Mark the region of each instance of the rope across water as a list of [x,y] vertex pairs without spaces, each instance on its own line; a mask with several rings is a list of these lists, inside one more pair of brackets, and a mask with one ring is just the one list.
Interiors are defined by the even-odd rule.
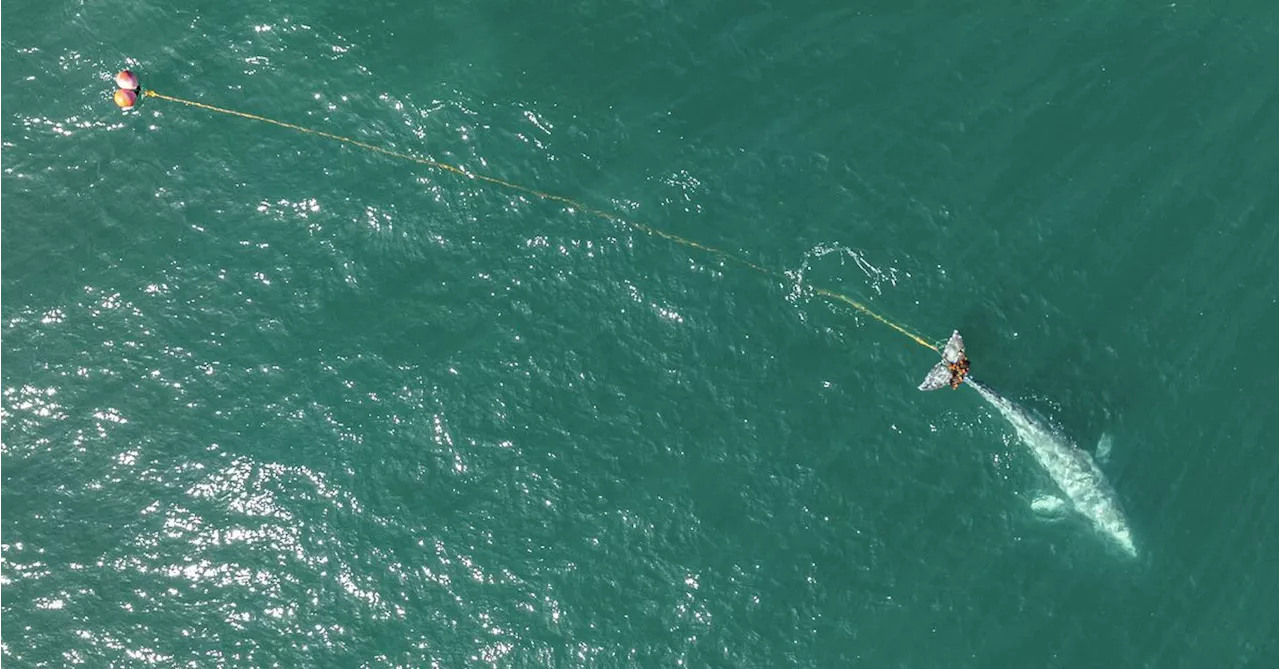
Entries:
[[[484,174],[472,172],[461,167],[386,148],[351,138],[258,115],[168,95],[147,89],[144,96],[218,113],[260,122],[335,141],[376,153],[426,166],[430,168],[495,185],[542,199],[563,204],[571,208],[608,221],[622,224],[681,245],[715,255],[770,277],[785,280],[784,275],[731,253],[640,223],[624,219],[616,214],[590,206],[568,197],[553,194]],[[858,300],[824,288],[814,288],[815,293],[828,299],[843,303],[900,333],[920,345],[937,352],[939,348],[911,330],[877,313]]]

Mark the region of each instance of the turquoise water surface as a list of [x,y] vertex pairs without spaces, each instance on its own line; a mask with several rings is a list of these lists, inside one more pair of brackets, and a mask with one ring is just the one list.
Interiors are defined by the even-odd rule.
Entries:
[[[3,72],[2,660],[15,666],[416,666],[1265,667],[1277,657],[1277,343],[1276,4],[606,3],[123,2],[55,2],[5,5]],[[963,331],[976,375],[1091,451],[1104,434],[1115,444],[1104,468],[1129,520],[1139,555],[1126,557],[1077,515],[1031,509],[1055,487],[1003,420],[972,391],[916,391],[937,355],[849,307],[814,293],[815,286],[847,295],[936,342]],[[112,74],[128,65],[155,91],[323,130],[572,198],[621,217],[623,223],[346,144],[152,98],[125,114],[110,104]],[[626,224],[629,220],[717,248],[777,273],[767,275]]]

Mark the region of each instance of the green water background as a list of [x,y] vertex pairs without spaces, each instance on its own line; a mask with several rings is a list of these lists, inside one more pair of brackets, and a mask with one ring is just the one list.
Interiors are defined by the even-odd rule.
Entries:
[[[5,4],[3,41],[3,382],[3,661],[24,667],[47,664],[396,665],[1027,667],[1270,666],[1277,653],[1277,362],[1276,29],[1275,3],[450,3],[228,2],[185,5],[118,1]],[[1116,443],[1106,467],[1133,528],[1141,557],[1128,561],[1078,518],[1044,519],[1029,504],[1053,485],[974,393],[916,393],[934,354],[870,320],[811,296],[807,284],[848,293],[935,339],[964,331],[978,376],[1057,424],[1088,450],[1106,432]],[[109,77],[127,63],[158,91],[300,123],[558,192],[792,274],[776,282],[660,239],[484,185],[287,131],[153,100],[123,116],[109,103]]]

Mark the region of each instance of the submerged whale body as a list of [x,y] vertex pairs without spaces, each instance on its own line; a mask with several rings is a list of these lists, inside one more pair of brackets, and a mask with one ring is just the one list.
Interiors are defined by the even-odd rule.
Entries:
[[1131,532],[1119,504],[1118,497],[1090,455],[1072,444],[1063,434],[1038,420],[1031,414],[970,376],[964,381],[972,387],[1012,425],[1020,440],[1032,453],[1038,462],[1065,495],[1073,508],[1090,520],[1094,527],[1109,537],[1130,556],[1137,555]]
[[[1077,447],[1061,432],[1037,418],[1034,414],[1002,396],[970,376],[962,375],[960,381],[973,388],[1010,423],[1019,438],[1065,496],[1073,509],[1087,518],[1097,530],[1107,536],[1131,557],[1137,555],[1131,532],[1120,506],[1118,497],[1090,455]],[[920,390],[932,390],[946,386],[953,376],[955,363],[963,359],[967,368],[963,342],[958,333],[954,333],[943,350],[943,361],[934,367],[921,385]]]

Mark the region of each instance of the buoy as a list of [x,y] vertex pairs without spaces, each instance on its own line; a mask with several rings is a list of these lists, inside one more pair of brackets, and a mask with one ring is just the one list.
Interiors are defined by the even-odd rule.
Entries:
[[139,83],[137,77],[128,69],[120,71],[116,76],[115,81],[118,87],[125,90],[136,92],[139,88]]
[[114,95],[114,101],[119,108],[126,110],[131,109],[136,103],[137,99],[137,95],[133,90],[118,89]]

